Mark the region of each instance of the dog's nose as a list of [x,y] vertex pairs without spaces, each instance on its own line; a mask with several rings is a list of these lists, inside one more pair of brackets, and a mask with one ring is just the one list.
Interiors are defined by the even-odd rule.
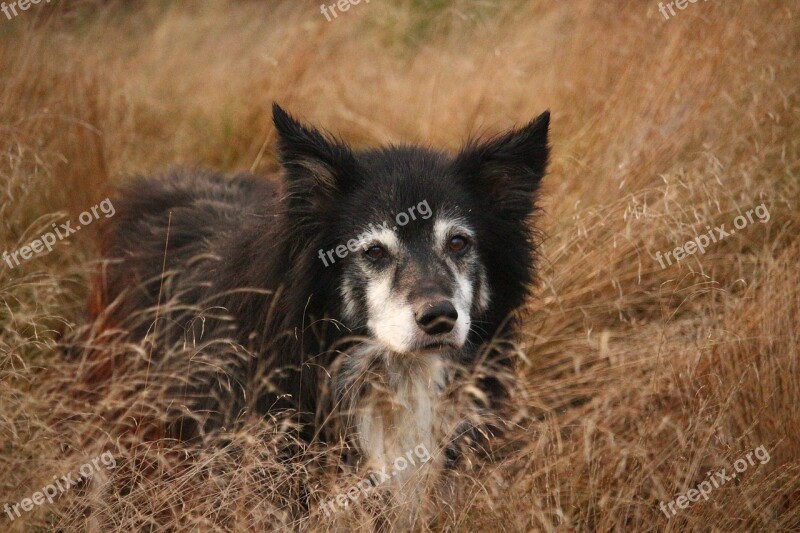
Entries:
[[416,321],[420,328],[426,333],[430,335],[437,335],[450,332],[454,327],[459,314],[450,301],[441,301],[433,303],[426,303],[420,306],[415,314]]

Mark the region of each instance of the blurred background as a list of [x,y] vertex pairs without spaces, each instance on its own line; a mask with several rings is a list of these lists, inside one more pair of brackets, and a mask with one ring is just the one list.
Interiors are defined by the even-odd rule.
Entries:
[[[470,136],[493,134],[551,109],[553,158],[542,197],[540,279],[525,313],[520,365],[523,449],[465,476],[450,517],[429,527],[445,531],[800,531],[800,375],[798,368],[800,285],[799,81],[800,4],[779,0],[697,1],[666,17],[655,0],[427,0],[363,0],[328,20],[318,1],[124,1],[77,0],[34,3],[11,18],[0,11],[0,250],[11,251],[96,204],[129,177],[183,164],[254,173],[275,180],[277,168],[270,108],[272,102],[360,147],[413,142],[455,151]],[[102,498],[88,489],[76,489],[12,522],[2,514],[2,527],[20,531],[148,530],[249,531],[269,529],[331,530],[324,516],[295,516],[270,497],[286,479],[258,477],[268,450],[246,429],[237,442],[249,463],[209,450],[199,471],[169,460],[179,444],[123,441],[106,413],[107,404],[124,401],[122,388],[93,402],[79,401],[71,388],[81,365],[65,361],[55,348],[60,333],[80,327],[95,254],[92,229],[59,242],[54,251],[13,268],[0,262],[0,504],[17,502],[112,442],[120,465],[138,475],[135,490]],[[658,508],[759,446],[767,448],[770,459],[669,518]],[[656,257],[761,205],[770,212],[769,222],[756,221],[706,250],[662,268]]]

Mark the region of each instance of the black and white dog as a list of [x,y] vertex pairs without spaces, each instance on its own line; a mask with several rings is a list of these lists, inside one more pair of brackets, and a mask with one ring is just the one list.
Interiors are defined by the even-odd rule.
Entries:
[[[415,447],[447,451],[437,465],[456,460],[459,437],[475,443],[502,424],[480,422],[498,413],[509,394],[499,374],[512,371],[513,314],[525,300],[534,277],[534,235],[531,223],[537,192],[547,164],[549,112],[523,126],[487,140],[469,143],[455,155],[409,145],[359,151],[298,121],[275,104],[273,111],[283,175],[282,185],[250,175],[227,177],[195,170],[175,170],[163,176],[133,181],[115,203],[117,213],[104,230],[102,246],[106,260],[90,309],[95,319],[157,345],[163,355],[189,346],[192,361],[183,360],[181,385],[174,388],[176,403],[182,408],[176,428],[184,439],[229,425],[242,412],[293,418],[305,441],[345,442],[351,451],[345,459],[360,468],[381,468]],[[459,379],[475,392],[469,402],[454,388]],[[395,478],[400,485],[415,472],[409,468]]]

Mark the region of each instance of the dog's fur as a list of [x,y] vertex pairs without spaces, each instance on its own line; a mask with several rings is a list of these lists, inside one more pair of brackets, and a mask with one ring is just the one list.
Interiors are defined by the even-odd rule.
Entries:
[[[133,181],[115,203],[117,213],[104,230],[101,252],[109,260],[99,277],[91,308],[93,317],[155,345],[154,365],[159,351],[187,345],[204,354],[204,364],[189,364],[191,377],[174,391],[184,410],[173,428],[185,439],[228,425],[244,410],[258,415],[289,416],[298,423],[305,441],[338,439],[353,450],[346,461],[379,469],[421,443],[433,452],[444,447],[448,461],[455,461],[459,435],[473,444],[498,424],[480,422],[483,416],[496,413],[509,394],[498,375],[511,371],[513,358],[503,340],[514,333],[513,312],[523,303],[534,277],[534,243],[530,219],[548,158],[548,112],[523,127],[482,142],[470,142],[456,156],[412,146],[360,151],[297,121],[277,106],[273,108],[284,186],[249,175],[226,177],[202,171],[176,170],[159,177]],[[447,310],[442,332],[425,333],[417,322],[441,301]],[[394,228],[397,214],[426,205],[431,213]],[[472,381],[475,399],[468,402],[452,388],[458,379]],[[328,251],[351,242],[345,255],[324,255]],[[140,320],[151,312],[158,320]]]

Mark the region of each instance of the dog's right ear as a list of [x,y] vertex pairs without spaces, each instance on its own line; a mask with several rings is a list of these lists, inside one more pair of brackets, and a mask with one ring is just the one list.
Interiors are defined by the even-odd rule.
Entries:
[[357,175],[355,159],[349,147],[312,127],[304,125],[294,118],[277,104],[273,104],[273,120],[278,136],[278,145],[279,159],[286,172],[290,206],[297,207],[316,208],[330,200],[337,194],[345,190],[348,182]]
[[488,140],[468,143],[457,156],[455,162],[456,175],[461,176],[467,186],[477,197],[487,200],[493,212],[502,218],[513,221],[526,218],[534,209],[534,197],[539,188],[541,180],[545,173],[549,157],[548,135],[550,119],[550,113],[546,111],[521,128],[513,129]]

